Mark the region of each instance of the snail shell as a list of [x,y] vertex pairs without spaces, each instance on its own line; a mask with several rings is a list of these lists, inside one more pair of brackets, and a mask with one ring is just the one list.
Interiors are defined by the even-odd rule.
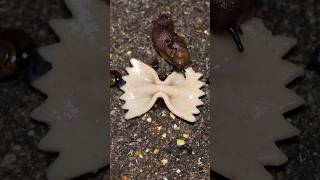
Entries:
[[15,75],[21,68],[22,64],[26,63],[25,60],[31,52],[36,51],[37,47],[35,42],[28,34],[21,30],[12,28],[8,28],[1,31],[0,36],[0,79],[7,79]]
[[167,61],[175,67],[175,70],[180,71],[184,70],[190,63],[190,55],[186,44],[184,40],[174,32],[174,24],[173,22],[168,15],[164,14],[161,14],[158,19],[153,22],[152,37],[153,44],[157,52]]
[[0,41],[0,79],[4,79],[8,78],[12,76],[16,73],[17,69],[16,55],[16,51],[13,45],[13,44],[8,41]]
[[110,72],[111,78],[110,87],[116,87],[114,86],[120,87],[124,85],[125,83],[126,82],[122,79],[122,75],[120,74],[121,73],[115,70],[111,70]]
[[49,71],[52,67],[51,63],[48,62],[44,59],[40,55],[37,50],[38,48],[34,40],[27,33],[22,30],[13,28],[8,28],[1,31],[0,36],[0,79],[8,79],[11,77],[16,76],[20,79],[26,79],[31,81]]

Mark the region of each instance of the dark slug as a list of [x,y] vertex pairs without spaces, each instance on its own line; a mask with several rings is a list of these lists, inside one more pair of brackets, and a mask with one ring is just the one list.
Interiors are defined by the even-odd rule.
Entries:
[[213,0],[211,1],[212,9],[213,15],[211,19],[212,20],[211,25],[211,29],[212,29],[214,33],[221,33],[227,30],[228,31],[230,32],[232,36],[235,41],[239,51],[242,52],[244,49],[239,36],[239,33],[242,33],[241,29],[239,25],[241,23],[242,23],[250,17],[252,16],[254,8],[254,0]]
[[174,32],[174,24],[173,22],[168,15],[164,14],[161,14],[158,19],[153,22],[152,37],[153,44],[155,48],[155,49],[160,55],[161,56],[172,65],[173,65],[176,71],[183,71],[190,63],[190,55],[186,44],[184,40]]

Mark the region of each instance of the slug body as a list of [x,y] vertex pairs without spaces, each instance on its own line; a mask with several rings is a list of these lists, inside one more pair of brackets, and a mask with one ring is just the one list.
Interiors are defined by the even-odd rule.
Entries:
[[254,5],[254,0],[213,0],[212,7],[213,16],[211,26],[211,30],[212,29],[214,33],[221,33],[225,31],[228,31],[233,37],[238,47],[239,51],[243,51],[243,48],[240,37],[239,37],[238,33],[242,33],[241,28],[240,30],[239,24],[243,22],[249,18],[253,13]]
[[190,55],[186,44],[184,40],[174,32],[174,24],[172,20],[170,19],[168,15],[160,15],[158,19],[155,21],[153,23],[152,38],[153,44],[157,52],[167,61],[174,66],[176,71],[183,71],[190,63]]

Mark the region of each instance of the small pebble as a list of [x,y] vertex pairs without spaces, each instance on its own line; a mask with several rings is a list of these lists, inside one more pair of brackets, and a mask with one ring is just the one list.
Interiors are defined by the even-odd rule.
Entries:
[[196,30],[195,31],[199,33],[203,32],[203,28],[202,27],[198,27],[194,29]]
[[134,164],[130,162],[129,165],[129,167],[133,167],[134,165]]
[[151,122],[152,121],[151,117],[149,117],[145,120],[148,122]]
[[162,133],[162,138],[166,138],[167,136],[167,134],[165,132],[163,135]]
[[182,171],[179,169],[177,169],[176,172],[179,173]]
[[142,120],[146,120],[146,119],[148,115],[146,113],[142,116]]
[[168,163],[168,160],[166,159],[162,159],[161,162],[164,166],[165,165]]
[[180,129],[180,127],[175,124],[174,123],[173,128],[175,131],[179,131]]
[[141,151],[137,149],[133,150],[133,154],[132,152],[133,156],[138,157],[141,155]]
[[177,145],[180,146],[185,145],[185,140],[181,138],[180,138],[178,139],[177,140]]
[[189,134],[183,134],[182,137],[187,138],[189,138]]
[[175,119],[175,115],[174,114],[170,112],[170,117],[173,119]]
[[111,110],[110,113],[110,115],[114,116],[116,113],[116,111],[115,110]]
[[154,149],[153,153],[156,154],[160,153],[159,152],[159,149]]
[[153,134],[158,134],[160,131],[162,127],[160,126],[154,125],[156,124],[151,124],[151,125],[148,129],[149,132]]

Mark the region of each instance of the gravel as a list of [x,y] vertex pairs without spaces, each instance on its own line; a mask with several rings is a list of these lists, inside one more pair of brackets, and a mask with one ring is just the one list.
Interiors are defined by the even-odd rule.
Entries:
[[[268,0],[258,0],[256,13],[275,34],[280,34],[298,38],[297,48],[290,55],[288,60],[302,66],[308,66],[304,77],[298,79],[288,86],[293,89],[306,100],[306,105],[285,115],[302,133],[299,137],[278,143],[283,151],[288,155],[289,159],[288,163],[282,166],[269,168],[276,180],[301,179],[309,180],[320,179],[320,146],[319,142],[320,133],[319,129],[320,123],[320,80],[319,63],[316,63],[320,53],[320,17],[320,1],[314,0],[301,1],[297,0],[272,1]],[[55,158],[57,154],[40,151],[37,147],[38,141],[47,134],[48,127],[29,118],[30,112],[45,100],[45,95],[35,90],[26,82],[17,79],[13,79],[7,82],[0,82],[0,179],[20,179],[45,180],[45,172],[49,165]],[[13,27],[22,28],[34,38],[40,46],[55,43],[58,39],[48,26],[48,20],[55,18],[64,18],[71,17],[61,0],[0,0],[0,30],[7,27]],[[132,56],[139,57],[149,63],[156,57],[151,45],[142,44],[150,50],[143,49],[136,51],[132,51]],[[165,107],[157,109],[153,109],[157,112],[152,114],[152,121],[163,123],[167,129],[171,128],[172,123],[185,123],[180,120],[171,120],[168,115],[166,120],[154,118],[159,111],[165,111]],[[107,167],[96,172],[77,179],[107,179]],[[180,17],[173,18],[178,21],[176,25],[179,33],[191,32],[193,26],[182,27],[184,20]],[[137,130],[141,127],[146,128],[149,122],[139,119],[130,121],[130,128]],[[174,173],[179,174],[183,173],[182,169],[176,163]],[[188,44],[192,44],[196,47],[196,38],[187,38]],[[163,72],[169,72],[167,65],[163,63],[164,68]],[[186,124],[182,129],[191,131]],[[121,93],[116,90],[112,90],[117,96]],[[142,7],[137,6],[135,11],[139,12]],[[154,13],[150,12],[150,20],[154,17]],[[123,138],[128,137],[132,134],[124,134]],[[145,40],[138,43],[146,43],[151,41]],[[137,137],[144,141],[140,133]],[[179,12],[184,10],[179,5]],[[143,58],[137,55],[146,54]],[[113,63],[112,67],[116,67],[122,70]],[[198,70],[204,67],[200,64]],[[167,133],[167,138],[172,135]],[[120,135],[118,141],[122,141]],[[151,147],[150,153],[154,151]],[[177,173],[179,168],[181,172]]]
[[[163,101],[158,101],[151,111],[140,117],[129,120],[124,119],[125,110],[120,108],[125,103],[118,98],[124,93],[117,88],[111,88],[111,111],[112,129],[111,164],[111,176],[115,179],[123,178],[140,179],[201,179],[208,178],[210,170],[209,166],[207,146],[208,146],[209,118],[209,88],[208,83],[202,90],[207,94],[201,99],[205,105],[199,108],[201,112],[197,119],[197,123],[189,123],[173,115],[166,107]],[[209,1],[198,1],[197,3],[187,0],[175,1],[171,0],[165,1],[148,1],[137,0],[133,1],[112,1],[111,5],[112,9],[111,22],[111,68],[120,71],[123,75],[126,74],[125,67],[129,67],[129,59],[133,57],[141,60],[145,63],[154,67],[162,79],[172,72],[172,67],[159,56],[154,49],[151,39],[152,21],[157,19],[159,14],[170,13],[172,18],[175,22],[176,32],[185,39],[191,54],[192,68],[197,72],[201,72],[205,76],[200,80],[204,81],[208,78],[209,70],[208,62],[209,56],[209,33]]]

